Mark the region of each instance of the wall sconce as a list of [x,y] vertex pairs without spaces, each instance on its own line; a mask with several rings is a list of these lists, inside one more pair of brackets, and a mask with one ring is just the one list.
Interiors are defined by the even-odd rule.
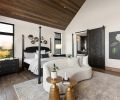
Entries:
[[28,37],[31,41],[33,39],[33,35],[29,35]]
[[[34,36],[30,34],[31,35],[28,35],[29,40],[30,39],[32,44],[34,44],[39,41],[39,38],[38,37],[34,37]],[[44,38],[45,37],[41,36],[41,43],[47,44],[47,40],[44,40]]]

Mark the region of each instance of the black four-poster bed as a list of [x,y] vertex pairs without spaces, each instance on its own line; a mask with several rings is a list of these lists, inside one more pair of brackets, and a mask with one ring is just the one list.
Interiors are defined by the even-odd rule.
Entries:
[[50,51],[51,53],[51,37],[50,40],[50,49],[47,47],[45,47],[41,46],[41,27],[39,27],[39,37],[38,46],[33,46],[35,47],[31,46],[33,47],[26,47],[25,49],[25,44],[24,35],[22,35],[22,66],[23,68],[26,67],[28,68],[29,64],[24,62],[24,58],[25,58],[24,52],[33,53],[31,52],[36,52],[37,49],[38,51],[38,84],[42,83],[41,82],[42,72],[43,74],[41,64],[41,50],[45,50],[46,52]]
[[41,82],[41,75],[42,71],[41,64],[41,27],[39,27],[39,39],[38,52],[38,59],[39,57],[38,62],[38,69],[39,73],[38,78],[38,84],[42,83]]

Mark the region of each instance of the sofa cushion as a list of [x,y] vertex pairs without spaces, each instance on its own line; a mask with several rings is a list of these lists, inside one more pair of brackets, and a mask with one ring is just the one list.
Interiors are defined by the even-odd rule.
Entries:
[[67,63],[68,68],[69,67],[73,67],[78,66],[80,67],[78,58],[68,58]]
[[83,65],[87,65],[85,66],[89,65],[88,62],[88,56],[83,56],[82,66]]
[[79,66],[82,66],[83,62],[83,56],[79,56],[78,59]]

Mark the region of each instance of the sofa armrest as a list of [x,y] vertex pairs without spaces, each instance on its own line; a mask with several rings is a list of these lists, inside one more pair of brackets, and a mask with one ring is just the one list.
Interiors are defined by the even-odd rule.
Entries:
[[82,66],[89,66],[90,68],[90,65],[88,63],[88,56],[83,56],[83,59]]
[[43,69],[43,81],[46,81],[46,78],[50,76],[50,71],[49,67],[46,67],[48,66],[44,64]]

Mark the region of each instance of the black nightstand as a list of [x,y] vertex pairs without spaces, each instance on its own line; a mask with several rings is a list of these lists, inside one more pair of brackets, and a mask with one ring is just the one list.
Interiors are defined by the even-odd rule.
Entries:
[[18,72],[19,68],[19,59],[9,59],[5,60],[0,60],[0,75],[8,74],[16,72]]
[[53,57],[66,57],[66,54],[53,54]]

